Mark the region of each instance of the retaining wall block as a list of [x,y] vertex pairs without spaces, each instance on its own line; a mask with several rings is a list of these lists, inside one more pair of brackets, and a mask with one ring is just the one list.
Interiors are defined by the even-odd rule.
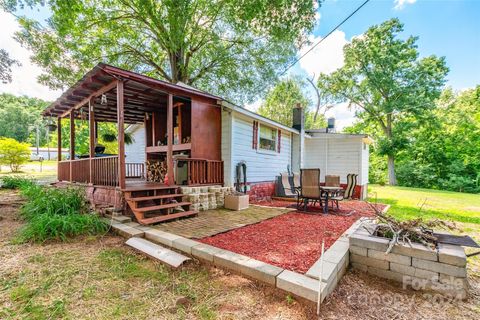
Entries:
[[400,255],[392,253],[388,253],[388,254],[383,251],[379,251],[372,249],[368,249],[368,257],[371,257],[375,259],[381,260],[385,260],[387,261],[405,265],[410,266],[413,259],[409,256]]
[[350,253],[353,254],[361,256],[367,256],[368,249],[364,247],[362,247],[351,245],[349,249]]
[[395,254],[403,255],[421,259],[425,260],[438,261],[438,256],[436,251],[432,249],[428,248],[421,244],[415,243],[410,244],[412,245],[395,245],[391,252]]
[[438,246],[438,254],[439,262],[445,263],[453,265],[460,267],[466,267],[466,256],[465,251],[462,246],[457,246],[448,244],[444,244],[440,243]]
[[387,239],[361,234],[360,234],[355,233],[350,236],[350,245],[358,246],[385,252],[387,249],[390,241]]
[[201,260],[213,263],[215,254],[223,250],[223,249],[218,248],[207,244],[201,243],[191,248],[191,252],[193,256]]
[[384,260],[380,260],[368,257],[356,255],[354,254],[350,254],[350,261],[356,263],[362,264],[368,266],[380,269],[388,270],[389,268],[389,262]]
[[178,239],[182,237],[180,236],[166,232],[155,229],[145,231],[145,238],[154,242],[155,242],[166,245],[166,246],[173,247],[173,241]]
[[191,248],[201,243],[198,242],[187,238],[182,237],[178,237],[180,238],[173,240],[172,245],[172,247],[190,255],[191,255]]
[[436,262],[415,258],[412,259],[412,264],[414,267],[435,272],[449,275],[461,278],[467,277],[466,268],[459,267],[447,264]]
[[323,282],[319,283],[319,281],[298,273],[287,270],[283,270],[277,277],[277,288],[290,292],[297,296],[301,297],[314,302],[317,302],[319,286],[321,286],[321,303],[326,296],[326,286]]

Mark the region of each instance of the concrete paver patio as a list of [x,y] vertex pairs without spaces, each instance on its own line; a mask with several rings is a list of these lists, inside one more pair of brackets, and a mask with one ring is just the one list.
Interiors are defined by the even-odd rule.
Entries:
[[213,210],[203,211],[199,212],[198,216],[196,217],[159,224],[151,227],[159,230],[179,235],[187,238],[198,239],[211,236],[248,225],[254,224],[295,210],[296,209],[277,208],[273,208],[251,205],[249,208],[241,211],[234,211],[221,208]]

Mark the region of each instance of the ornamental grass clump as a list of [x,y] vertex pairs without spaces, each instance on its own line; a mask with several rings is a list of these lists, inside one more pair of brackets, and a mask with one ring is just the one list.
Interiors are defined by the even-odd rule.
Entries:
[[31,178],[17,175],[12,175],[14,176],[5,176],[0,178],[0,187],[4,189],[17,189],[26,188],[30,186],[35,185],[35,181]]
[[107,225],[95,214],[90,212],[84,193],[81,189],[75,188],[67,188],[63,189],[33,185],[25,185],[21,190],[21,194],[26,198],[26,202],[21,209],[21,215],[27,222],[25,226],[20,230],[19,239],[20,242],[43,242],[49,240],[59,240],[64,241],[70,238],[81,235],[94,235],[103,233],[107,231]]

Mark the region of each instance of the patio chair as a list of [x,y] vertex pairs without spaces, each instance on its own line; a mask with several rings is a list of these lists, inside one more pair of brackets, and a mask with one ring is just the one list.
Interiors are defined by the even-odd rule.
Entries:
[[336,187],[340,187],[340,176],[334,175],[326,175],[325,178],[325,186]]
[[354,193],[355,188],[357,184],[357,179],[358,175],[356,174],[348,174],[347,177],[347,186],[345,190],[342,190],[338,192],[335,196],[331,198],[333,207],[334,202],[339,210],[339,201],[342,201],[346,199],[351,199]]
[[293,173],[293,185],[294,189],[299,189],[301,188],[300,175],[299,173]]
[[296,201],[297,209],[299,205],[300,194],[298,193],[300,192],[298,188],[292,187],[291,183],[290,185],[289,174],[286,172],[282,173],[280,173],[282,186],[286,197],[295,197]]
[[320,202],[320,207],[322,204],[321,198],[320,181],[320,169],[300,169],[300,181],[301,185],[300,192],[300,199],[304,201],[304,209],[306,212],[308,202],[309,200],[318,201]]

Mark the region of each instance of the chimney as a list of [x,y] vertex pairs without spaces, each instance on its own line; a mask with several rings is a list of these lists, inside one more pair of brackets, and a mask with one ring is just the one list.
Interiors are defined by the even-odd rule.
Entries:
[[305,134],[304,125],[304,111],[300,103],[297,103],[296,107],[293,110],[293,123],[292,127],[300,132],[297,136],[297,134],[293,135],[292,140],[292,172],[299,172],[302,167],[303,169],[303,161],[304,139]]
[[297,103],[296,107],[294,108],[293,109],[293,128],[300,131],[304,129],[304,111],[300,103]]
[[335,118],[331,117],[332,118],[328,118],[327,121],[328,125],[327,126],[327,133],[332,132],[330,133],[334,133],[335,131]]

